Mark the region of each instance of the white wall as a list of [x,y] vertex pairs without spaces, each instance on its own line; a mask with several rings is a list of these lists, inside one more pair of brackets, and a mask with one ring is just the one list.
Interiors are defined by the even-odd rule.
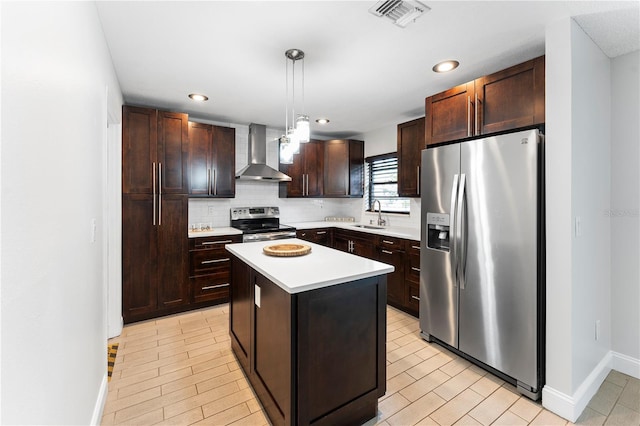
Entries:
[[[640,53],[636,51],[613,59],[611,71],[612,76],[611,183],[611,203],[609,212],[611,223],[611,284],[612,316],[611,320],[612,340],[612,350],[617,353],[636,360],[635,368],[631,365],[627,367],[620,365],[615,368],[630,374],[635,370],[635,376],[640,375],[637,363],[640,358],[640,216],[640,119],[640,78],[638,69],[640,65]],[[624,371],[631,367],[632,371]]]
[[[104,281],[104,243],[107,110],[119,110],[122,100],[94,3],[84,2],[54,3],[2,2],[2,161],[1,284],[2,394],[2,424],[87,424],[99,421],[106,390],[106,287]],[[91,242],[91,223],[96,219],[96,242]]]
[[[547,282],[547,317],[546,384],[543,394],[543,405],[573,422],[578,417],[610,369],[611,328],[611,259],[610,255],[611,237],[609,216],[605,212],[609,210],[611,163],[611,84],[610,61],[573,20],[567,19],[548,26],[546,37],[546,106],[547,142],[546,146]],[[596,322],[600,323],[600,333],[596,339]]]

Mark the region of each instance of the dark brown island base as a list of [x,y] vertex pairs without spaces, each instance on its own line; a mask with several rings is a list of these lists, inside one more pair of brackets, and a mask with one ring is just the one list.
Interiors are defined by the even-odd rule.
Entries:
[[307,255],[293,258],[266,256],[262,249],[274,241],[227,245],[232,255],[232,280],[230,292],[230,332],[233,351],[273,425],[359,425],[377,416],[378,399],[386,392],[386,274],[393,271],[392,266],[293,238],[281,242],[309,244],[313,250]]

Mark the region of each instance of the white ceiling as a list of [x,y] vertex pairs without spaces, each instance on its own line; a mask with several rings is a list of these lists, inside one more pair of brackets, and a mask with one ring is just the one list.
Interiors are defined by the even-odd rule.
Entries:
[[[296,47],[305,51],[305,108],[312,121],[312,134],[318,137],[347,137],[403,122],[424,115],[424,98],[450,87],[544,54],[545,26],[559,19],[572,16],[609,57],[613,57],[639,49],[639,1],[618,2],[532,1],[492,2],[422,1],[432,9],[403,30],[387,19],[376,17],[367,11],[376,1],[199,1],[193,2],[133,1],[128,2],[98,2],[98,10],[124,97],[127,104],[144,105],[189,113],[191,118],[238,124],[260,123],[275,128],[284,128],[285,110],[285,50]],[[439,61],[450,58],[460,60],[460,68],[448,74],[434,74],[430,68]],[[209,102],[196,103],[186,97],[193,92],[207,94]],[[313,121],[320,117],[328,117],[332,123],[322,127]]]

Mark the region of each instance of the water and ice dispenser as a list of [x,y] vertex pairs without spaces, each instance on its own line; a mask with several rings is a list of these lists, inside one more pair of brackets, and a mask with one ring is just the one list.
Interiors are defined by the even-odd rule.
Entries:
[[450,214],[444,214],[427,212],[427,247],[433,249],[447,251],[449,251],[450,243]]

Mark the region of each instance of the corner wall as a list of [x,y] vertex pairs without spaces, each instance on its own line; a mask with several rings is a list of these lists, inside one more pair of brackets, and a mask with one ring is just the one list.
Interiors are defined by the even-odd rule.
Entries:
[[611,320],[612,340],[611,348],[614,353],[614,369],[633,376],[640,378],[640,261],[640,163],[640,87],[640,52],[636,51],[616,58],[611,61],[612,84],[611,169],[611,200],[609,214],[611,225],[611,286],[612,316]]
[[1,2],[2,58],[2,165],[1,277],[2,283],[1,316],[2,359],[1,402],[3,424],[82,424],[99,423],[107,388],[106,365],[107,320],[106,307],[105,259],[107,110],[119,111],[122,98],[94,2]]
[[573,20],[567,19],[548,26],[546,35],[547,133],[546,143],[547,287],[547,321],[546,384],[543,390],[543,406],[574,422],[609,372],[611,361],[611,310],[610,221],[606,213],[610,201],[611,90],[610,61]]

